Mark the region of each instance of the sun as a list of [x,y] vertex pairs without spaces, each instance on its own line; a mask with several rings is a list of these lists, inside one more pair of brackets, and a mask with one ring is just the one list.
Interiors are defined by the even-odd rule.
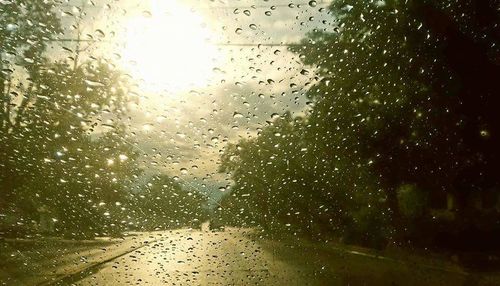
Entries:
[[124,49],[122,53],[122,58],[126,67],[134,77],[140,80],[142,87],[148,91],[158,92],[165,91],[173,93],[195,88],[206,86],[212,77],[213,71],[221,57],[220,52],[212,42],[214,37],[201,16],[175,1],[151,0],[151,12],[140,17],[131,18],[128,22]]

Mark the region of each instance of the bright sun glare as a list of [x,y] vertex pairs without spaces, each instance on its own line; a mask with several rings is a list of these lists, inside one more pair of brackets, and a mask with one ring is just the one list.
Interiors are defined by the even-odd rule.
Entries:
[[128,22],[125,48],[122,54],[125,63],[133,76],[141,80],[144,89],[155,92],[166,91],[173,93],[207,85],[212,75],[212,71],[221,55],[214,44],[209,42],[213,37],[212,33],[206,26],[201,16],[174,1],[151,0],[151,15],[133,18]]

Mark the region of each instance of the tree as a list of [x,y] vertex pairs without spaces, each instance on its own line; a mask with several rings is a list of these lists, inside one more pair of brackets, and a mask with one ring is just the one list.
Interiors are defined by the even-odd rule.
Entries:
[[[291,188],[290,196],[299,194],[308,204],[303,208],[310,213],[314,211],[315,197],[326,206],[338,210],[340,219],[328,218],[327,223],[318,216],[313,217],[320,225],[343,229],[344,235],[357,243],[381,245],[383,237],[406,241],[405,230],[412,221],[403,219],[398,198],[398,190],[408,185],[414,186],[415,198],[430,197],[442,191],[460,194],[464,202],[473,189],[483,191],[498,184],[493,174],[498,165],[498,137],[489,131],[496,130],[500,117],[490,106],[497,106],[498,99],[493,95],[498,89],[498,83],[491,77],[500,75],[495,59],[498,54],[498,31],[495,22],[498,18],[492,1],[470,1],[463,5],[455,1],[356,1],[334,1],[329,8],[334,25],[312,31],[300,44],[290,49],[298,54],[304,63],[314,69],[321,80],[307,91],[307,96],[314,102],[311,114],[305,118],[295,141],[307,151],[292,150],[286,157],[301,158],[300,168],[294,166],[294,170],[305,169],[305,184]],[[242,188],[251,195],[247,198],[257,206],[264,196],[258,196],[259,192],[276,195],[282,187],[272,184],[283,178],[302,178],[295,173],[272,168],[267,165],[272,152],[259,157],[267,145],[274,146],[279,141],[265,134],[276,131],[274,126],[269,126],[257,138],[237,145],[240,149],[230,145],[222,157],[222,164],[231,170],[235,185],[233,198]],[[241,174],[255,172],[260,180],[267,179],[262,189],[268,191],[252,190],[257,184]],[[287,198],[282,198],[272,202],[274,207]],[[234,164],[226,163],[230,157],[237,158]],[[460,49],[467,51],[467,59],[463,59]],[[291,136],[288,130],[281,133]]]
[[[127,95],[127,84],[121,75],[104,62],[82,64],[75,71],[66,63],[47,63],[32,84],[38,88],[32,90],[32,102],[27,106],[24,115],[17,115],[18,124],[3,138],[12,148],[12,153],[3,153],[15,167],[5,169],[18,177],[12,180],[12,185],[4,185],[8,205],[20,205],[22,216],[29,220],[37,220],[37,207],[44,206],[52,210],[57,230],[63,233],[73,233],[77,230],[86,234],[105,233],[119,229],[117,222],[124,221],[123,205],[127,198],[127,187],[141,171],[136,163],[138,152],[124,139],[126,126],[120,120],[126,111]],[[112,113],[104,125],[102,117],[105,112]]]
[[[13,78],[14,70],[7,69],[6,77],[2,77],[3,88],[1,120],[1,165],[2,205],[13,212],[21,220],[37,220],[39,206],[50,207],[60,232],[70,232],[76,229],[94,232],[106,231],[97,223],[104,222],[114,228],[115,222],[110,220],[110,211],[98,206],[111,206],[115,209],[125,199],[124,186],[140,172],[135,164],[137,152],[123,139],[126,127],[121,120],[126,112],[128,85],[122,74],[105,61],[97,60],[72,67],[64,62],[51,63],[43,54],[46,39],[57,32],[57,20],[47,5],[35,3],[23,9],[24,2],[18,7],[2,6],[13,9],[13,19],[2,18],[1,21],[19,21],[11,32],[2,30],[9,46],[3,47],[2,55],[12,58],[20,53],[25,55],[15,62],[1,61],[19,69]],[[31,15],[31,20],[38,19],[42,30],[38,32],[39,25],[28,32],[23,25]],[[25,40],[41,42],[25,48]],[[34,31],[38,35],[36,39],[27,38],[23,33],[30,35]],[[106,125],[101,121],[104,113],[108,113]],[[17,209],[10,209],[17,204]]]
[[[234,181],[231,193],[221,203],[226,222],[239,225],[257,225],[274,233],[290,232],[307,236],[315,239],[328,240],[332,239],[332,235],[352,237],[354,229],[361,235],[368,236],[365,232],[370,228],[375,229],[373,225],[365,224],[367,229],[362,230],[360,221],[362,213],[373,222],[384,218],[373,214],[381,199],[376,189],[370,189],[367,181],[369,178],[362,169],[352,165],[350,158],[341,156],[343,153],[338,152],[334,164],[327,161],[328,155],[320,152],[315,140],[307,137],[307,129],[311,127],[309,121],[303,118],[293,118],[288,112],[280,118],[275,120],[254,139],[242,141],[235,145],[229,144],[222,155],[220,171],[229,173]],[[351,168],[352,172],[346,171]]]
[[18,137],[14,135],[19,126],[26,108],[32,98],[31,93],[36,87],[32,80],[27,85],[20,82],[19,78],[16,78],[15,74],[34,76],[39,68],[44,64],[45,60],[42,55],[46,47],[46,40],[61,32],[59,20],[52,10],[52,5],[46,1],[21,0],[13,2],[4,2],[0,7],[0,54],[0,167],[0,181],[3,191],[0,201],[1,209],[7,208],[8,202],[12,194],[8,193],[13,189],[14,182],[22,180],[22,176],[16,171],[20,170],[12,156],[17,156],[15,141]]
[[129,202],[134,214],[135,225],[141,230],[148,230],[175,229],[185,227],[198,227],[207,217],[207,207],[206,198],[201,194],[196,191],[191,191],[184,188],[172,178],[164,174],[155,176],[140,190],[134,193]]
[[[474,86],[481,95],[477,100],[481,102],[493,102],[491,90],[496,89],[491,81],[487,83],[466,79],[465,73],[477,71],[489,78],[488,73],[498,74],[498,67],[492,67],[493,58],[486,59],[484,46],[492,43],[494,33],[488,30],[493,24],[491,14],[483,9],[493,3],[474,1],[470,10],[452,1],[443,1],[439,4],[428,1],[390,1],[366,3],[362,1],[337,1],[329,7],[338,20],[337,32],[314,31],[304,43],[306,48],[294,50],[304,55],[304,63],[316,66],[323,81],[308,94],[318,102],[311,118],[312,126],[320,128],[321,135],[328,132],[345,135],[343,146],[353,153],[359,153],[361,161],[373,162],[372,170],[378,175],[386,191],[388,202],[396,223],[398,211],[396,192],[398,186],[406,182],[415,183],[424,190],[451,190],[461,171],[476,160],[476,152],[488,152],[488,164],[495,164],[497,156],[496,150],[477,148],[476,144],[492,144],[492,138],[480,139],[481,124],[490,126],[499,119],[489,109],[479,110],[475,101],[468,94]],[[478,70],[471,61],[451,57],[465,46],[469,57],[484,64],[485,70]],[[475,40],[481,29],[489,32],[486,40]],[[465,23],[458,20],[464,15],[469,15]],[[331,136],[324,136],[325,141],[331,141]],[[326,54],[336,55],[332,57],[320,57]],[[477,169],[476,176],[483,171]],[[477,19],[471,18],[475,12]],[[473,108],[476,114],[470,114]]]

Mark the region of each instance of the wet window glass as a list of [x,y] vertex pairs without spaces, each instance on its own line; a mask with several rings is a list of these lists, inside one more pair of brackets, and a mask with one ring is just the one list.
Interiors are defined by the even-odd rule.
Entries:
[[210,0],[0,0],[0,285],[500,285],[500,6],[497,0]]

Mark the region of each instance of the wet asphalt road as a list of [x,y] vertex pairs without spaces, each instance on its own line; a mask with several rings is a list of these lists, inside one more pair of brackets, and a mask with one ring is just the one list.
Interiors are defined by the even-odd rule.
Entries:
[[201,232],[179,231],[170,233],[157,241],[105,264],[98,269],[96,273],[90,275],[75,283],[77,285],[307,285],[297,269],[274,257],[272,252],[265,250],[257,243],[253,241],[240,232]]
[[278,242],[270,240],[256,239],[243,230],[234,229],[218,232],[184,230],[174,231],[162,234],[157,240],[145,246],[96,267],[78,277],[58,283],[62,285],[288,285],[500,285],[500,280],[497,275],[470,274],[437,262],[431,265],[387,258],[382,258],[331,247]]

